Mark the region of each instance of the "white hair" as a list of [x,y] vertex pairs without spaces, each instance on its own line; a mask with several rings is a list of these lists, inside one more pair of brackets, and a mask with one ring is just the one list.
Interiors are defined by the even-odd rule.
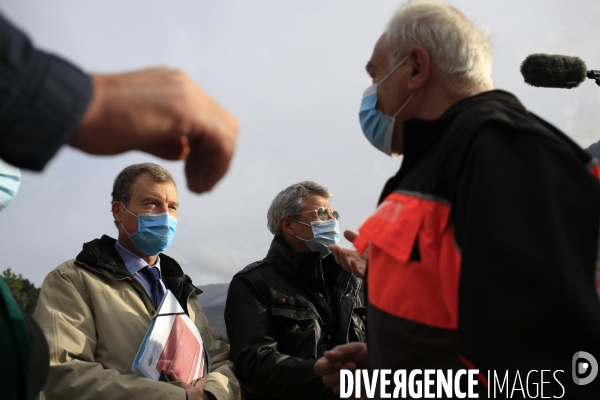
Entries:
[[298,215],[306,205],[305,197],[310,194],[314,194],[328,199],[333,196],[331,192],[323,186],[315,182],[309,181],[303,181],[289,186],[278,193],[272,202],[267,213],[267,226],[273,235],[281,235],[282,233],[279,224],[280,219],[284,217],[293,217]]
[[391,49],[390,60],[391,68],[395,67],[402,58],[406,57],[411,49],[415,46],[419,46],[425,49],[430,57],[432,64],[436,66],[444,77],[448,88],[458,93],[472,94],[478,90],[490,90],[494,87],[491,79],[492,59],[492,48],[489,38],[489,34],[479,29],[455,7],[437,0],[409,0],[398,8],[388,23],[385,34]]

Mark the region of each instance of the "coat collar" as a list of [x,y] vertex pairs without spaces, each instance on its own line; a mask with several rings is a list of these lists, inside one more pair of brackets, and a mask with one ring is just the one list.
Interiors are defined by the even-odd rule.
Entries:
[[315,266],[322,267],[322,272],[326,277],[336,281],[340,280],[344,274],[343,268],[336,263],[333,254],[331,254],[321,259],[319,252],[295,252],[282,237],[277,235],[273,239],[266,258],[268,263],[282,273],[288,275],[298,278],[311,280],[315,280]]
[[429,120],[414,118],[405,121],[403,125],[403,142],[404,154],[402,163],[400,168],[396,175],[389,179],[385,185],[379,200],[379,204],[396,188],[398,184],[409,171],[416,165],[444,134],[450,125],[462,112],[476,104],[484,102],[499,102],[510,107],[523,110],[525,108],[513,94],[500,90],[492,90],[462,99],[452,105],[438,118],[434,120]]
[[[82,251],[76,256],[76,264],[89,269],[96,273],[103,275],[111,279],[120,280],[128,278],[134,279],[133,275],[128,271],[123,261],[115,247],[116,240],[104,234],[100,239],[95,239],[90,242],[84,243]],[[193,292],[198,295],[203,292],[194,286],[191,278],[184,274],[182,269],[176,261],[163,253],[161,253],[161,272],[163,280],[167,288],[170,289],[186,311],[187,297]]]

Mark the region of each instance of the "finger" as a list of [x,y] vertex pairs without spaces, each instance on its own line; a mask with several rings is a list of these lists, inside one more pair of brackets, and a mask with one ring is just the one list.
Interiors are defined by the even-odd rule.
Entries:
[[186,161],[185,171],[189,189],[197,193],[202,193],[211,190],[214,186],[224,175],[227,171],[233,153],[228,154],[221,149],[206,141],[203,141],[201,137],[195,136],[189,139],[190,145],[190,152]]
[[343,262],[342,266],[347,270],[354,274],[356,266],[356,262],[355,255],[356,257],[356,252],[350,250],[344,249],[343,250]]
[[171,370],[168,374],[172,381],[175,381],[180,382],[180,387],[184,389],[188,389],[193,387],[193,386],[184,381],[176,374],[172,371]]
[[353,342],[348,344],[336,346],[334,349],[325,352],[324,355],[328,360],[334,362],[339,361],[343,361],[348,362],[354,360],[354,358],[366,350],[366,343]]
[[339,370],[335,372],[327,375],[323,375],[322,380],[326,387],[331,388],[335,388],[333,387],[337,386],[339,387],[340,381],[340,374]]
[[326,358],[329,362],[334,363],[341,362],[341,361],[344,357],[344,352],[342,351],[338,351],[334,348],[333,350],[327,351],[324,354],[324,358]]
[[361,261],[354,259],[356,260],[352,260],[351,265],[351,273],[355,276],[361,279],[365,278],[364,277],[365,271],[365,266]]
[[314,370],[317,375],[321,376],[333,373],[341,368],[342,362],[334,362],[330,361],[323,357],[316,362],[314,366]]
[[345,231],[344,232],[344,237],[349,241],[353,243],[356,238],[359,235],[353,231],[347,230]]

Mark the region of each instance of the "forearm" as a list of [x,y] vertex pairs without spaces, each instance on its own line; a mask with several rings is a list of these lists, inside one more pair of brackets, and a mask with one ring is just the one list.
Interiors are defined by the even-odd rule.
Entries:
[[174,385],[145,378],[132,374],[120,374],[117,370],[106,369],[97,363],[72,360],[67,362],[51,365],[49,377],[43,391],[47,400],[62,400],[68,398],[74,398],[82,400],[102,400],[106,399],[117,400],[161,400],[166,399],[185,400],[185,391],[181,388]]

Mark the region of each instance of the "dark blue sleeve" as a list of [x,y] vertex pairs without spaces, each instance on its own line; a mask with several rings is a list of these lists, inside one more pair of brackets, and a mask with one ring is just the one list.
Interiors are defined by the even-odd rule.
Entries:
[[40,171],[56,153],[62,145],[69,142],[86,110],[92,95],[92,84],[89,76],[71,64],[57,57],[35,49],[25,35],[0,16],[0,158],[18,167]]

